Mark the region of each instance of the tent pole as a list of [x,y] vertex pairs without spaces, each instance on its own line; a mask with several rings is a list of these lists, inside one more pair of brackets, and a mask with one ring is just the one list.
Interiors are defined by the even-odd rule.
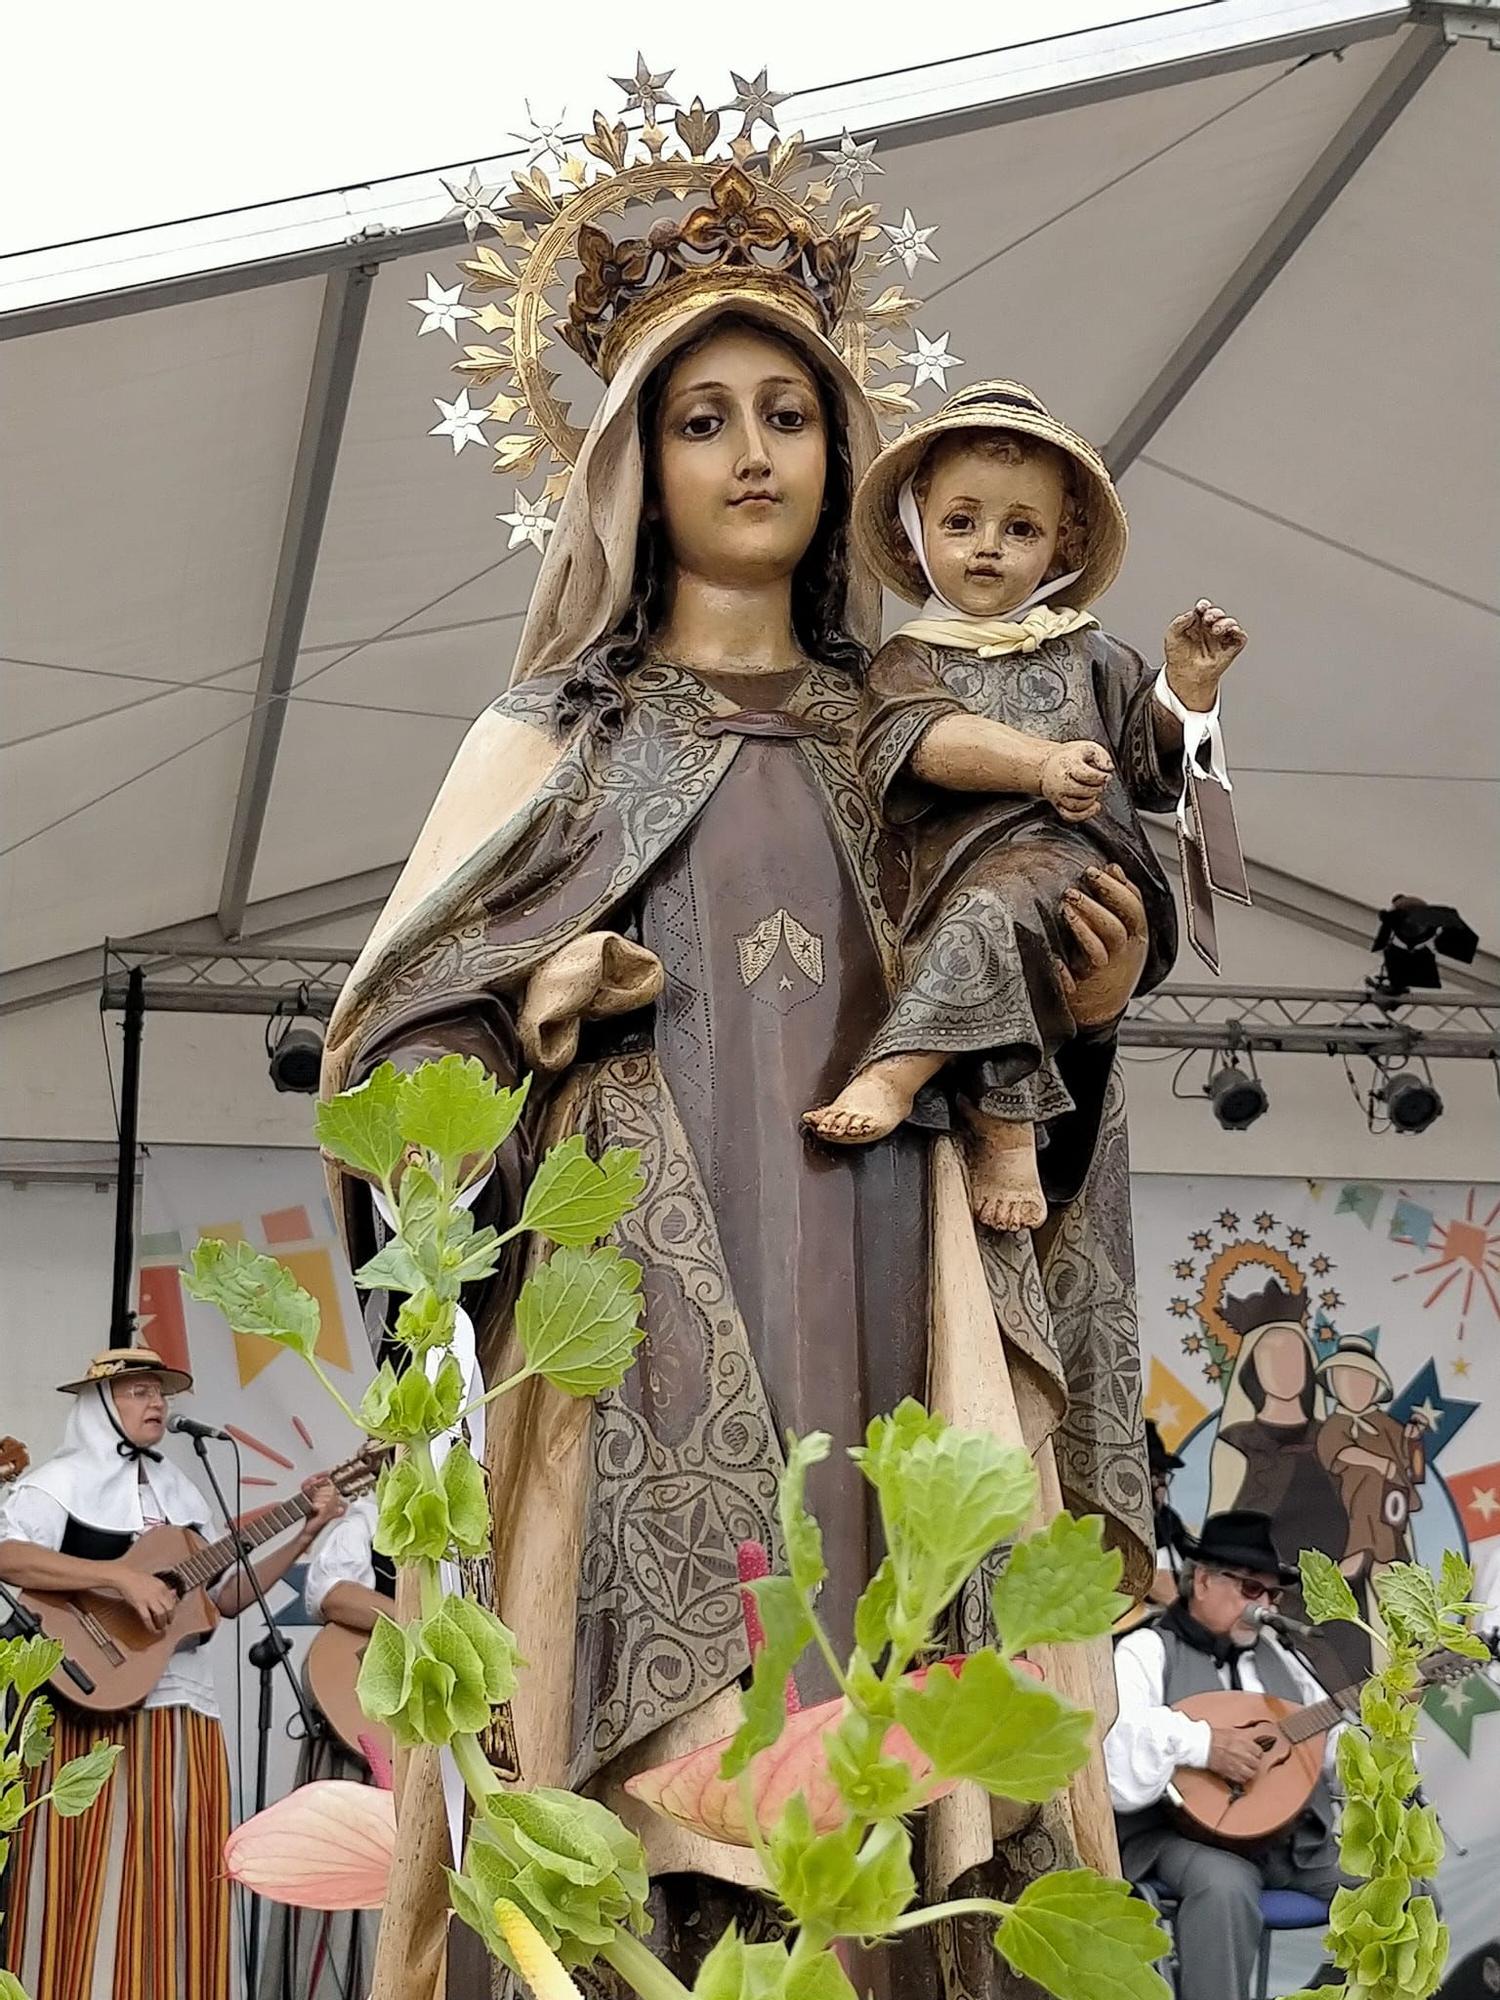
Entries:
[[144,973],[138,965],[128,973],[123,1018],[124,1054],[119,1112],[119,1139],[109,1347],[114,1348],[132,1346],[136,1316],[130,1305],[130,1286],[134,1260],[135,1192],[142,1032],[145,1012]]

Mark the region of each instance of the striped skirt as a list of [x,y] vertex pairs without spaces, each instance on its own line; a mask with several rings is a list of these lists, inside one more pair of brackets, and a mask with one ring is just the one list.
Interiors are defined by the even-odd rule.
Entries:
[[59,1707],[52,1760],[28,1778],[33,1797],[49,1789],[52,1770],[105,1740],[124,1745],[112,1779],[91,1810],[68,1820],[43,1807],[26,1817],[14,1839],[4,1887],[9,1913],[0,1936],[0,1962],[21,1980],[32,2000],[228,2000],[231,1903],[222,1850],[229,1831],[229,1779],[221,1724],[186,1708],[163,1708],[98,1719]]

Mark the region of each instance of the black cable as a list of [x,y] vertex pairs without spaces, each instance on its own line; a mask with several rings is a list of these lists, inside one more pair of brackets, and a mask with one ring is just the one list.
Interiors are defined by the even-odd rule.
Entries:
[[100,1029],[107,1074],[116,1140],[120,1138],[121,1119],[112,1063],[112,1054],[108,1038],[106,1018],[107,1008],[102,992],[99,1007]]

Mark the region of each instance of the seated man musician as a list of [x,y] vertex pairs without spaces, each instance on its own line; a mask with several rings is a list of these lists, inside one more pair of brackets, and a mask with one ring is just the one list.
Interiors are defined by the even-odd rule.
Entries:
[[1248,1994],[1262,1931],[1259,1898],[1263,1888],[1292,1888],[1328,1898],[1341,1885],[1330,1787],[1338,1728],[1328,1736],[1323,1773],[1306,1808],[1293,1825],[1254,1852],[1226,1850],[1196,1836],[1169,1810],[1168,1789],[1179,1766],[1212,1771],[1234,1784],[1251,1785],[1264,1754],[1246,1734],[1181,1715],[1173,1704],[1220,1688],[1265,1692],[1304,1706],[1327,1698],[1309,1670],[1252,1619],[1253,1606],[1273,1607],[1297,1573],[1280,1562],[1266,1515],[1234,1510],[1210,1517],[1179,1574],[1177,1599],[1158,1620],[1123,1637],[1114,1651],[1119,1713],[1103,1745],[1118,1826],[1123,1874],[1133,1882],[1156,1881],[1175,1899],[1180,2000],[1242,2000]]

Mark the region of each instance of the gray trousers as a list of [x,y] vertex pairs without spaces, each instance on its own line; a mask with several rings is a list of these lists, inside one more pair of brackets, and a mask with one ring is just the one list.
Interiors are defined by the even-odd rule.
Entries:
[[1310,1895],[1329,1897],[1350,1879],[1341,1872],[1333,1845],[1311,1866],[1294,1867],[1287,1844],[1253,1860],[1174,1833],[1166,1835],[1149,1873],[1179,1900],[1174,1922],[1179,1967],[1178,2000],[1245,2000],[1250,1992],[1262,1931],[1259,1901],[1262,1888],[1294,1888]]

